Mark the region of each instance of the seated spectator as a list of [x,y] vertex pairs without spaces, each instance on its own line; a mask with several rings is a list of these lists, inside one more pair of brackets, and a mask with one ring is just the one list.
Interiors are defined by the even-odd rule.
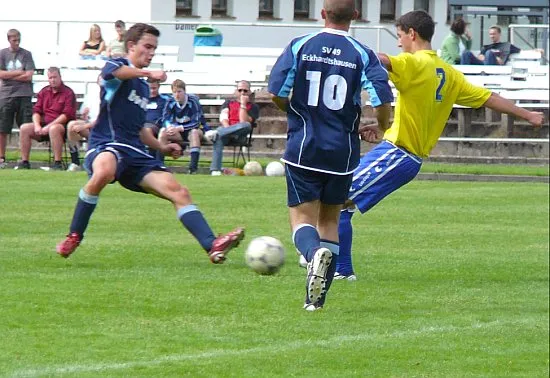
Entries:
[[106,50],[106,56],[112,58],[117,58],[125,56],[124,39],[126,33],[125,24],[122,20],[117,20],[115,23],[115,29],[117,34],[117,38],[113,39],[109,43]]
[[466,51],[471,49],[472,41],[471,35],[466,26],[466,23],[461,17],[453,22],[450,29],[451,33],[442,41],[440,58],[449,64],[460,64],[461,60],[460,45],[461,41]]
[[489,30],[489,37],[493,43],[486,45],[484,45],[477,57],[470,51],[467,50],[462,53],[460,64],[475,65],[505,65],[511,53],[512,54],[518,53],[522,50],[508,42],[501,42],[501,29],[497,26],[492,26]]
[[94,59],[99,56],[105,49],[105,43],[102,37],[101,30],[98,24],[93,24],[91,28],[88,40],[84,41],[80,49],[79,54],[83,59]]
[[186,94],[185,85],[184,81],[177,79],[172,84],[172,90],[173,96],[166,105],[163,112],[162,123],[163,127],[160,130],[158,139],[163,143],[173,142],[190,144],[190,157],[189,174],[196,174],[198,167],[198,163],[200,156],[200,147],[204,132],[210,130],[206,123],[204,115],[198,97],[193,95]]
[[[150,95],[146,113],[146,122],[145,127],[151,128],[156,138],[162,125],[162,118],[164,109],[171,97],[159,93],[160,82],[157,80],[148,79],[148,82],[150,91]],[[163,154],[150,149],[149,151],[161,161]]]
[[81,106],[80,110],[77,114],[77,119],[70,121],[67,127],[67,140],[71,157],[71,163],[67,170],[70,171],[77,171],[81,170],[79,152],[79,143],[83,140],[88,139],[91,129],[94,125],[100,109],[100,84],[101,76],[99,76],[97,81],[99,85],[95,86],[88,86],[88,91]]
[[259,116],[259,108],[256,104],[252,102],[251,96],[250,83],[245,80],[241,80],[237,85],[235,93],[235,99],[226,101],[222,106],[220,117],[221,124],[216,130],[216,135],[212,136],[213,146],[213,152],[212,161],[210,169],[212,175],[216,176],[221,174],[222,162],[224,145],[226,145],[231,141],[237,141],[242,143],[246,143],[246,139]]
[[76,97],[73,90],[63,84],[60,73],[59,68],[55,67],[50,67],[47,72],[49,85],[43,88],[37,95],[37,101],[33,108],[32,123],[26,123],[21,126],[20,131],[20,139],[22,160],[17,167],[20,169],[30,169],[29,157],[31,146],[31,139],[39,141],[50,141],[54,157],[54,164],[52,168],[56,170],[62,170],[62,152],[65,136],[65,127],[67,123],[75,118],[76,108]]

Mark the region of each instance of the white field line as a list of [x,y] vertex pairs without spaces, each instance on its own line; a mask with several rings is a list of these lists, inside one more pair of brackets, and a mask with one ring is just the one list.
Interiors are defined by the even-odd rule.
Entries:
[[117,363],[106,363],[71,365],[52,367],[47,366],[15,371],[8,376],[17,377],[34,377],[52,375],[74,374],[90,372],[107,372],[115,370],[123,370],[138,367],[149,367],[166,363],[235,356],[258,353],[267,353],[271,354],[284,352],[305,347],[320,346],[320,347],[329,346],[333,347],[337,344],[349,344],[354,342],[381,339],[396,339],[441,333],[458,332],[480,329],[485,329],[512,324],[523,324],[527,321],[507,322],[498,321],[477,323],[464,327],[449,326],[437,327],[427,327],[416,330],[405,330],[388,333],[368,333],[352,335],[345,335],[319,340],[307,340],[243,349],[225,349],[199,353],[169,355],[150,360],[121,362]]

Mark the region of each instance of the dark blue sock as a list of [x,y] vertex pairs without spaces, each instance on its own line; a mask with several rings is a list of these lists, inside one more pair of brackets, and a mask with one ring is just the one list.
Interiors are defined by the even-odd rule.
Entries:
[[313,226],[309,224],[300,224],[295,228],[293,235],[293,240],[294,244],[300,253],[305,257],[308,262],[312,259],[314,251],[320,247],[320,237],[317,229]]
[[200,156],[200,148],[198,147],[192,147],[190,151],[190,167],[189,165],[190,172],[196,172],[198,168],[198,163]]
[[70,228],[70,233],[75,232],[82,236],[83,236],[85,231],[87,227],[92,214],[96,207],[98,200],[98,196],[94,195],[90,195],[85,192],[84,189],[81,189],[74,213]]
[[[336,269],[337,262],[339,255],[340,248],[337,242],[325,240],[321,240],[321,247],[329,249],[332,253],[332,260],[327,271],[326,276],[326,293],[330,289],[334,276]],[[323,306],[325,301],[326,295],[321,297],[320,301],[317,303],[321,306]]]
[[336,267],[336,271],[343,275],[350,275],[354,273],[353,269],[351,251],[352,246],[353,230],[351,222],[351,219],[353,215],[353,212],[347,210],[343,210],[340,214],[339,229],[339,236],[340,250],[338,258],[338,262]]
[[212,248],[212,244],[215,239],[215,237],[210,227],[202,214],[195,205],[188,205],[177,210],[177,216],[184,226],[198,241],[205,251],[209,252]]

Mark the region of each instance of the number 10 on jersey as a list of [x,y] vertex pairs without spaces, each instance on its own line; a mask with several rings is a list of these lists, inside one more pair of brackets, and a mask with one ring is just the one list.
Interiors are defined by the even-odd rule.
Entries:
[[[329,76],[324,80],[323,87],[322,103],[328,108],[335,111],[343,108],[345,102],[347,91],[347,83],[344,77],[334,74]],[[311,106],[317,107],[319,102],[321,83],[321,71],[306,71],[306,78],[309,82],[308,101],[308,105]]]

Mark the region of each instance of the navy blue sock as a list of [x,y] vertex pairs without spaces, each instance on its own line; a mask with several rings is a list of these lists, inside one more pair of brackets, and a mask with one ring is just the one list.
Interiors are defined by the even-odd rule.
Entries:
[[305,257],[308,262],[312,259],[314,251],[320,247],[320,237],[318,232],[316,228],[309,224],[301,224],[296,227],[293,233],[293,240],[294,244],[300,253]]
[[70,228],[70,233],[75,232],[82,236],[83,236],[85,231],[87,227],[92,214],[96,207],[98,200],[98,196],[94,195],[90,195],[85,192],[82,188],[79,193],[79,197],[76,205],[73,217]]
[[[322,247],[329,249],[332,253],[333,257],[326,274],[326,293],[330,289],[334,276],[336,269],[337,262],[339,255],[340,248],[337,242],[322,239],[320,243]],[[321,297],[318,305],[323,306],[325,301],[326,295]]]
[[354,213],[351,211],[346,210],[342,210],[340,214],[339,228],[339,232],[340,252],[338,258],[338,262],[336,267],[336,271],[343,275],[350,275],[354,273],[353,269],[351,252],[352,244],[353,232],[353,228],[351,223],[351,219]]
[[184,226],[197,240],[205,251],[209,252],[212,248],[212,244],[215,239],[213,232],[202,214],[195,205],[188,205],[177,210],[177,216]]
[[196,172],[198,168],[198,163],[200,155],[200,148],[198,147],[192,147],[190,151],[190,167],[189,165],[190,172]]

